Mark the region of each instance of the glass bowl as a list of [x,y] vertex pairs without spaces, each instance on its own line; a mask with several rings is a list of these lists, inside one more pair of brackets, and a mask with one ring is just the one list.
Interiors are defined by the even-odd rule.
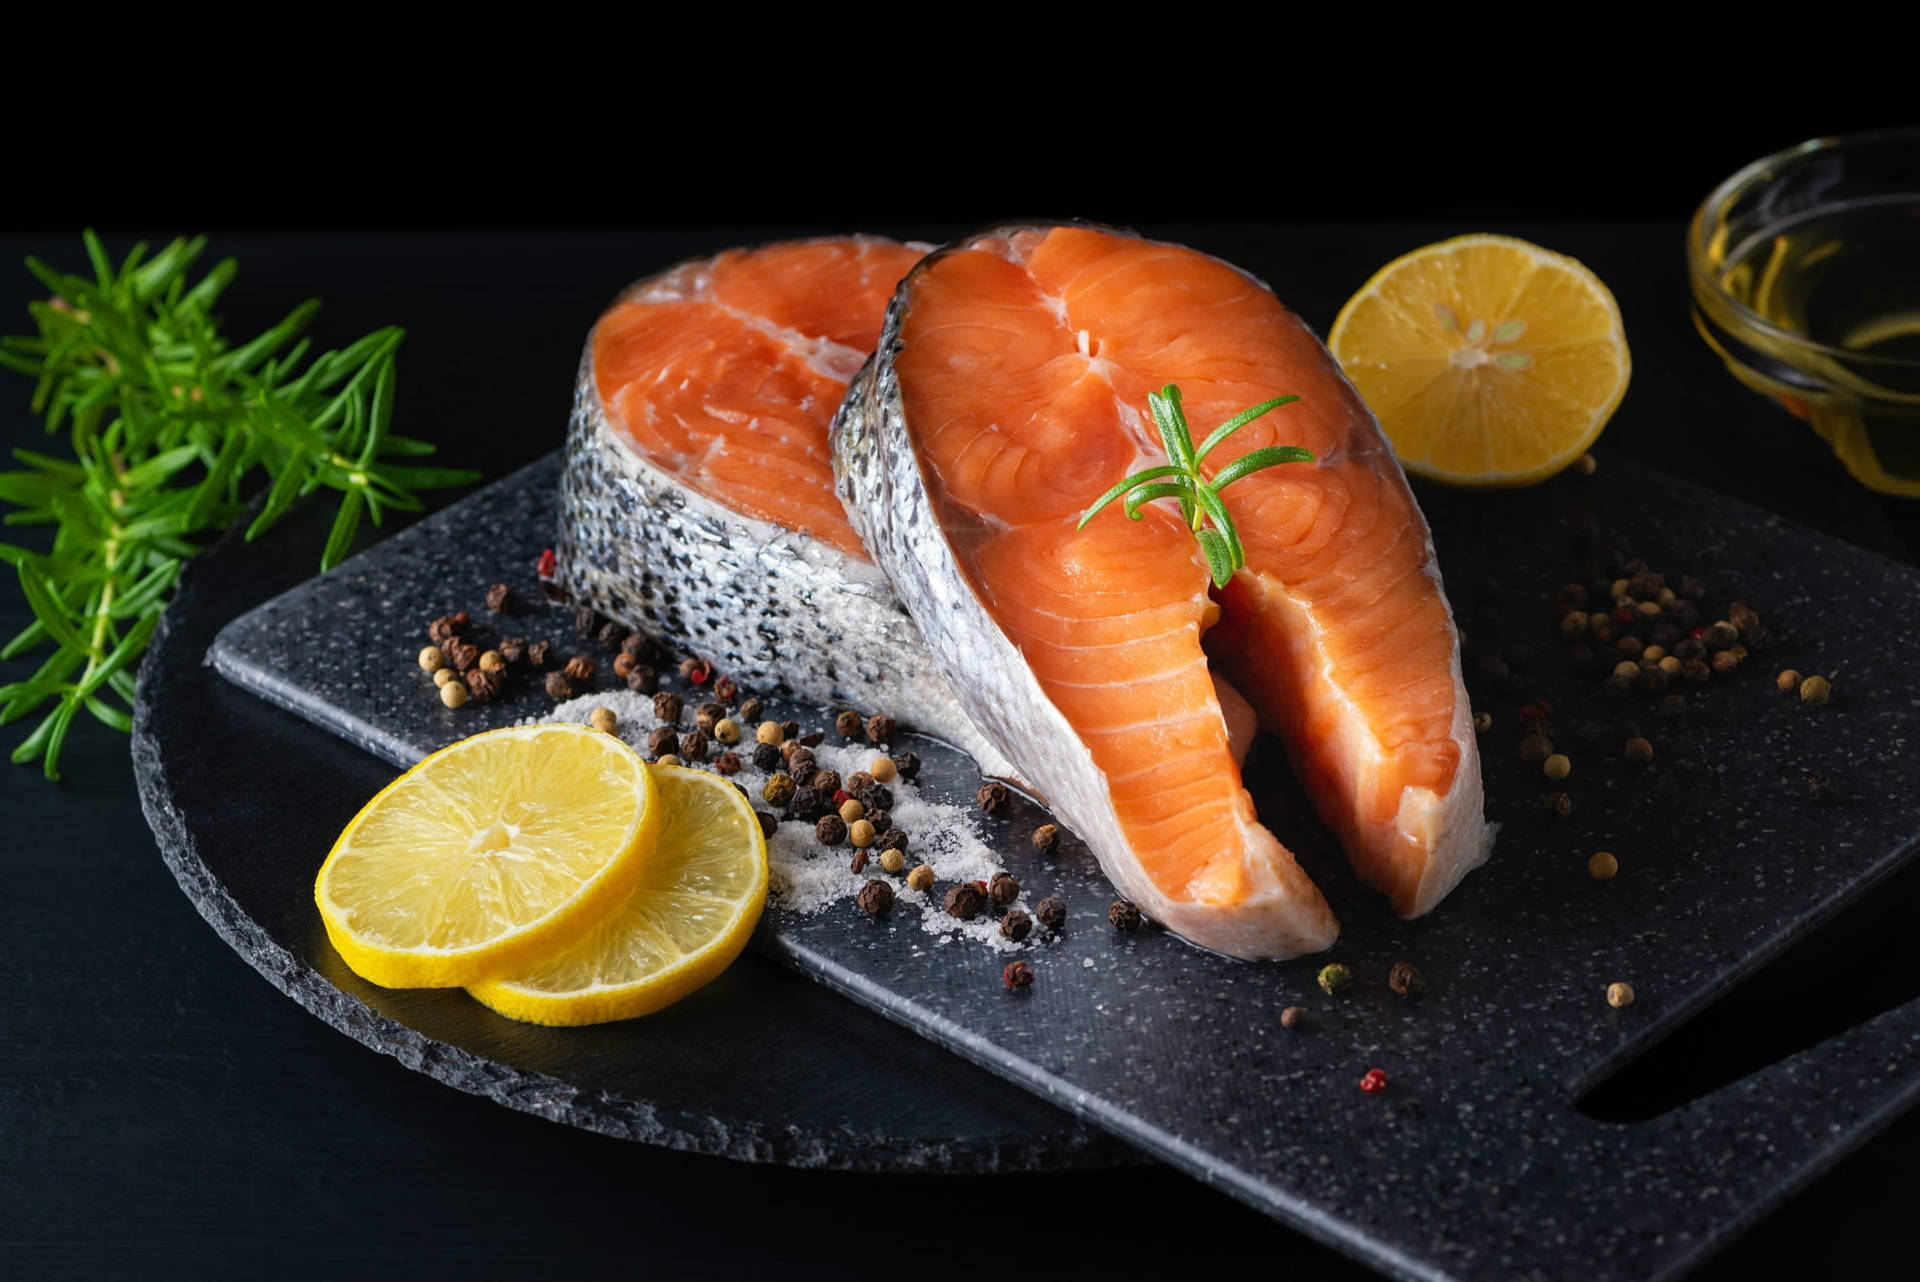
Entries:
[[1737,378],[1811,424],[1858,480],[1880,492],[1920,498],[1920,127],[1811,140],[1751,163],[1720,184],[1699,207],[1689,229],[1687,249],[1693,316],[1697,329]]

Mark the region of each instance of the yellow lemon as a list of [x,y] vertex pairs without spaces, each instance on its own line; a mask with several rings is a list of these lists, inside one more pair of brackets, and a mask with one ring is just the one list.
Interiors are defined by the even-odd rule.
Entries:
[[1404,467],[1415,474],[1462,486],[1513,486],[1543,481],[1580,457],[1599,435],[1629,385],[1630,361],[1619,309],[1605,285],[1583,264],[1517,238],[1483,234],[1457,237],[1407,253],[1380,270],[1342,309],[1329,335],[1329,347],[1378,419]]
[[331,941],[353,971],[369,981],[389,987],[458,987],[521,969],[566,947],[624,902],[642,873],[662,822],[658,788],[646,765],[622,741],[583,725],[548,724],[508,728],[472,736],[431,755],[379,793],[348,825],[318,873],[314,895]]
[[765,840],[751,805],[729,781],[702,770],[655,766],[664,818],[655,849],[628,900],[566,951],[505,978],[470,986],[472,996],[509,1018],[546,1025],[579,1025],[641,1016],[659,1010],[710,982],[738,956],[763,913],[768,877]]

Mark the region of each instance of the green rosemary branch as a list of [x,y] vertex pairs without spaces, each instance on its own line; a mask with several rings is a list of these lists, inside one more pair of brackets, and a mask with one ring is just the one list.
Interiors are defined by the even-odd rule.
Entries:
[[345,556],[364,515],[379,523],[385,510],[418,510],[416,491],[469,483],[477,473],[392,462],[432,454],[433,445],[391,433],[398,328],[383,328],[342,349],[310,357],[305,332],[320,304],[306,301],[263,335],[230,347],[211,312],[238,270],[230,257],[189,281],[205,238],[176,240],[150,257],[140,244],[116,268],[91,230],[83,235],[92,275],[68,275],[31,258],[26,264],[51,295],[28,306],[38,334],[0,338],[0,365],[36,379],[31,405],[50,435],[65,430],[71,458],[15,449],[19,470],[0,473],[0,499],[14,506],[4,524],[56,526],[48,552],[0,543],[0,560],[13,565],[34,620],[0,650],[3,659],[46,648],[49,654],[29,678],[0,687],[0,725],[53,706],[11,756],[16,764],[41,759],[46,777],[56,780],[62,746],[81,709],[121,731],[130,730],[136,668],[187,557],[244,513],[256,477],[269,482],[265,500],[245,532],[249,541],[265,531],[299,498],[325,487],[343,495],[320,564],[329,569]]
[[1200,469],[1208,454],[1235,432],[1270,411],[1301,399],[1291,395],[1269,399],[1238,413],[1218,427],[1195,449],[1177,384],[1168,384],[1158,393],[1149,393],[1149,406],[1169,462],[1133,473],[1106,492],[1081,517],[1078,528],[1084,528],[1101,510],[1124,496],[1124,511],[1129,519],[1140,520],[1140,506],[1159,499],[1175,499],[1187,524],[1204,551],[1215,587],[1224,587],[1235,571],[1245,565],[1245,551],[1237,530],[1219,494],[1226,486],[1255,472],[1283,464],[1314,461],[1314,454],[1298,446],[1272,446],[1248,452],[1209,478]]

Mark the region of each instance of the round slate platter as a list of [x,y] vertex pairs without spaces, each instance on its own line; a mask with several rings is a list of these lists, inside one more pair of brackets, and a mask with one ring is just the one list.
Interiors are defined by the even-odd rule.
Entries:
[[1133,1150],[903,1029],[750,951],[709,988],[648,1019],[581,1029],[546,1029],[508,1022],[456,991],[382,990],[349,973],[326,940],[311,901],[311,875],[345,822],[394,774],[390,766],[228,684],[203,662],[209,643],[225,622],[311,576],[324,535],[320,512],[309,507],[257,545],[229,536],[190,564],[142,667],[132,755],[144,808],[166,862],[190,900],[228,943],[280,990],[341,1031],[422,1073],[513,1108],[616,1137],[733,1158],[818,1168],[972,1172],[1096,1167],[1141,1161]]

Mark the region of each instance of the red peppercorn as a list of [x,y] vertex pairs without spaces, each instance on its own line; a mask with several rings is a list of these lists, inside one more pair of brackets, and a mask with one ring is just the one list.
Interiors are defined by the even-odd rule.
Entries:
[[841,789],[836,789],[833,794],[833,802],[836,808],[852,798],[851,794],[843,788]]
[[1003,982],[1008,989],[1018,990],[1028,987],[1033,983],[1034,973],[1030,965],[1024,961],[1015,961],[1006,966],[1003,972]]
[[1380,1093],[1387,1089],[1388,1081],[1385,1072],[1378,1068],[1371,1068],[1363,1075],[1359,1082],[1360,1089],[1367,1093]]
[[536,568],[538,576],[544,579],[552,577],[556,571],[557,561],[555,553],[551,547],[543,550],[538,559]]
[[701,685],[707,683],[712,671],[704,665],[696,664],[691,668],[687,674],[688,679],[695,685]]
[[1703,640],[1705,636],[1705,631],[1704,627],[1695,627],[1689,631],[1688,636],[1696,641]]

